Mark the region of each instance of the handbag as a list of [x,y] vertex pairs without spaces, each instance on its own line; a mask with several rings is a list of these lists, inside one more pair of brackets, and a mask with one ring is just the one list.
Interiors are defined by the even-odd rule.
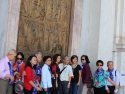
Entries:
[[93,79],[91,71],[90,72],[90,78],[87,83],[87,88],[92,88],[93,86]]

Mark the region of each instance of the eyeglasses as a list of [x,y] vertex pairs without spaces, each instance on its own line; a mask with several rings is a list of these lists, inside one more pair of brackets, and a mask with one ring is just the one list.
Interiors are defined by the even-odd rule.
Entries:
[[82,59],[80,60],[84,60],[86,59]]
[[104,66],[102,65],[96,65],[99,66]]
[[18,60],[23,60],[23,58],[15,58]]

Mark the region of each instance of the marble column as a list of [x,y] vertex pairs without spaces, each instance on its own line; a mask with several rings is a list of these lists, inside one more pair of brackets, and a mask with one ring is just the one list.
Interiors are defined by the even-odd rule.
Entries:
[[6,34],[6,38],[5,49],[5,53],[9,52],[7,51],[11,49],[16,49],[17,43],[18,30],[18,26],[19,20],[20,10],[21,0],[9,0],[9,2],[8,7],[9,5],[8,10],[8,16],[7,21]]
[[[6,20],[8,11],[8,5],[7,7],[8,3],[8,0],[0,0],[0,58],[2,58],[3,57],[5,48],[4,49],[5,42],[6,36],[5,38],[6,34],[6,28],[7,18]],[[6,7],[5,8],[5,6],[6,6]]]
[[79,57],[80,51],[80,42],[81,38],[82,24],[82,19],[83,5],[83,0],[72,0],[72,4],[71,15],[70,30],[69,43],[69,47],[68,54],[69,56],[74,55],[78,55]]
[[115,20],[116,18],[115,22],[115,26],[114,37],[114,44],[113,55],[113,59],[115,64],[115,68],[120,72],[120,86],[121,86],[119,90],[118,94],[125,94],[125,67],[124,69],[125,63],[125,57],[124,59],[125,55],[125,0],[116,0],[116,15]]

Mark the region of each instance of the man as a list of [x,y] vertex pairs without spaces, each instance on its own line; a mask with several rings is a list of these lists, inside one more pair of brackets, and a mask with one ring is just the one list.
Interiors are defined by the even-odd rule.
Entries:
[[12,63],[11,63],[13,59],[14,61],[14,59],[16,55],[16,51],[13,49],[12,48],[4,58],[0,60],[0,94],[13,94],[12,91],[13,85],[12,84],[14,80],[14,75],[12,69]]
[[63,63],[59,64],[60,72],[60,82],[59,87],[58,94],[69,94],[69,90],[70,86],[71,78],[73,75],[72,69],[70,65],[69,64],[69,57],[67,56],[66,55],[63,59]]
[[[120,80],[120,76],[118,71],[114,69],[114,65],[112,61],[108,61],[107,64],[108,69],[107,72],[109,73],[109,77],[113,80],[111,81],[114,81],[116,85],[119,85]],[[114,88],[116,87],[107,80],[106,83],[106,93],[109,94],[117,94],[118,91],[119,90]]]
[[36,72],[38,81],[39,81],[40,84],[41,82],[41,71],[40,64],[42,60],[42,56],[41,52],[39,52],[35,54],[37,58],[37,59]]

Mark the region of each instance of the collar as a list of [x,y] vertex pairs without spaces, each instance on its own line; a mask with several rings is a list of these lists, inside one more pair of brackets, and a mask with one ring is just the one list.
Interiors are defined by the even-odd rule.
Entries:
[[114,68],[110,70],[108,69],[109,72],[113,72],[114,70]]
[[10,61],[9,60],[7,56],[5,56],[5,57],[6,61],[9,62],[12,62]]

